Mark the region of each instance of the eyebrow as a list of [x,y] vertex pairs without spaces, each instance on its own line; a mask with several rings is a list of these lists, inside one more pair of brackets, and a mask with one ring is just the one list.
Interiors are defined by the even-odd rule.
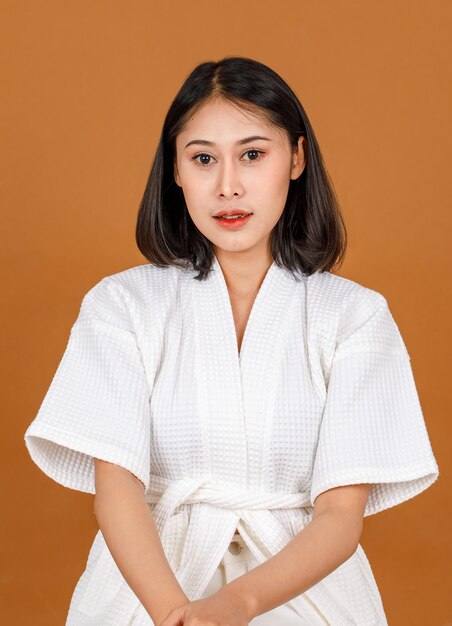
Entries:
[[[240,140],[235,143],[238,145],[240,145],[259,140],[267,141],[271,141],[271,139],[263,136],[253,135]],[[194,144],[212,146],[217,145],[213,142],[201,139],[195,139],[186,144],[185,149],[189,146]]]

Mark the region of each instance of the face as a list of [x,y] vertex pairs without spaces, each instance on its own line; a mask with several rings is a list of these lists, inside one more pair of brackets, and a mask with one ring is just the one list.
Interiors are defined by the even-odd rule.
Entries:
[[[291,179],[295,179],[300,176],[305,166],[304,145],[305,138],[301,136],[297,151],[292,150],[286,133],[270,124],[262,117],[241,109],[221,99],[217,99],[204,104],[189,119],[185,129],[177,136],[174,175],[176,183],[182,188],[188,211],[196,227],[212,242],[215,252],[236,253],[254,252],[268,254],[271,232],[283,212]],[[253,214],[244,221],[224,228],[214,216],[219,210],[238,209]]]

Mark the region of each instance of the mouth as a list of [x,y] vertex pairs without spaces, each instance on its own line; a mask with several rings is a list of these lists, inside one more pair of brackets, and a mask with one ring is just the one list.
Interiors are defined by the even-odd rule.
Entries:
[[226,209],[218,211],[213,217],[218,219],[220,218],[231,219],[238,218],[242,218],[252,214],[251,212],[235,208],[233,209]]
[[253,213],[240,212],[228,212],[222,211],[223,214],[219,214],[212,216],[217,222],[220,227],[225,228],[231,230],[237,229],[246,224],[249,220],[252,217]]
[[251,214],[239,214],[218,216],[212,216],[216,219],[225,220],[231,220],[243,218],[253,214],[249,213]]

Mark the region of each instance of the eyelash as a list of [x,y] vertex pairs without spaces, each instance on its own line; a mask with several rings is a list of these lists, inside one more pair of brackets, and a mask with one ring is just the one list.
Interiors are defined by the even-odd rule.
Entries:
[[[199,156],[203,156],[204,155],[209,156],[211,159],[212,157],[206,153],[198,153],[192,157],[192,159],[195,163],[197,165],[201,167],[209,167],[212,163],[203,164],[196,160]],[[259,161],[263,158],[261,155],[265,154],[264,151],[259,150],[255,149],[249,149],[244,152],[245,155],[249,152],[255,152],[259,154],[259,157],[255,159],[250,160],[250,162],[255,162]]]

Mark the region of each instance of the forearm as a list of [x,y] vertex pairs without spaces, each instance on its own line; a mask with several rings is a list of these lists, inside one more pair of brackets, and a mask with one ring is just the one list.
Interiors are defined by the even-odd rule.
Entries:
[[143,485],[128,472],[117,466],[110,466],[100,477],[96,474],[96,493],[94,503],[94,511],[100,528],[112,555],[122,574],[151,617],[155,624],[159,624],[173,608],[187,602],[187,598],[172,571],[165,555],[155,523],[144,497]]
[[362,521],[344,511],[330,510],[319,514],[292,540],[278,553],[263,563],[224,586],[220,592],[227,594],[231,592],[241,597],[246,605],[250,619],[285,603],[304,592],[333,571],[353,554],[357,548],[362,528]]

